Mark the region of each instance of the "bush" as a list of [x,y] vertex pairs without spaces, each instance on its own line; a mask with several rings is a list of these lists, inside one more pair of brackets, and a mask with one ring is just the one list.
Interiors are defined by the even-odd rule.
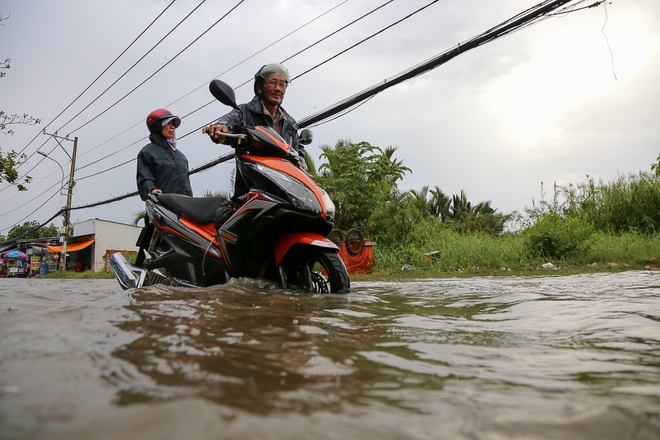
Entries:
[[503,214],[495,212],[490,212],[483,214],[472,212],[466,212],[461,215],[459,221],[447,221],[457,232],[466,234],[479,233],[483,233],[495,236],[502,234],[505,228],[506,223],[511,219],[512,215],[510,214]]
[[660,232],[660,177],[646,172],[641,172],[637,174],[621,175],[615,180],[607,182],[597,181],[589,177],[587,182],[576,185],[555,186],[555,198],[561,197],[566,200],[562,203],[550,207],[554,212],[588,219],[597,231],[620,234],[627,232],[640,233],[649,235]]
[[587,250],[589,247],[589,241],[594,232],[593,226],[589,223],[576,217],[568,216],[563,218],[558,214],[554,212],[549,212],[544,215],[533,225],[526,230],[524,234],[527,249],[532,255],[547,258],[560,259],[568,257]]
[[424,240],[424,234],[420,235],[421,230],[420,225],[426,222],[431,223],[437,227],[440,223],[439,219],[426,217],[415,205],[413,199],[405,194],[400,194],[396,193],[387,202],[379,205],[373,210],[366,223],[365,233],[382,244],[389,245]]

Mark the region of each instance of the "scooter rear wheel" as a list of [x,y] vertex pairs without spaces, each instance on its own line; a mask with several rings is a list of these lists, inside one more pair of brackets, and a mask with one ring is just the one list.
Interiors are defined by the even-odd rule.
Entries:
[[336,251],[314,247],[303,249],[299,248],[290,253],[283,267],[281,274],[283,286],[285,288],[300,287],[312,293],[350,293],[350,282],[346,267]]

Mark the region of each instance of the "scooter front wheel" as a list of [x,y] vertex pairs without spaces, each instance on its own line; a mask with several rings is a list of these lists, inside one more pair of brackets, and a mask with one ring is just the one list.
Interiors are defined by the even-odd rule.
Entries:
[[343,294],[350,293],[350,282],[346,267],[335,250],[312,247],[303,248],[299,247],[290,251],[280,267],[280,277],[284,288],[302,288],[312,293],[338,293]]

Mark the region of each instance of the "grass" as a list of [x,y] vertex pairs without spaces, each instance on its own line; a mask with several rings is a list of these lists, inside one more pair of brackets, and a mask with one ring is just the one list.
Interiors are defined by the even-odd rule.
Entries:
[[95,272],[93,271],[86,271],[82,272],[68,271],[60,272],[62,271],[56,271],[48,274],[43,278],[54,279],[111,279],[115,277],[112,272],[108,273],[104,271]]
[[[497,237],[478,234],[460,234],[447,229],[431,234],[419,235],[420,239],[413,242],[395,244],[387,246],[376,243],[373,248],[375,256],[375,270],[370,274],[352,276],[353,280],[388,280],[418,278],[446,278],[450,277],[568,275],[585,273],[618,272],[630,270],[660,270],[660,235],[648,235],[629,233],[617,235],[598,233],[593,236],[588,250],[570,257],[555,260],[533,257],[526,251],[523,237],[519,234],[507,234]],[[82,279],[112,279],[113,273],[87,271],[83,272],[60,271],[48,274],[45,278]],[[425,260],[422,256],[433,251],[440,252]],[[542,267],[547,263],[552,263],[551,267]]]
[[[656,270],[660,267],[660,235],[646,236],[640,234],[628,233],[618,235],[596,234],[592,239],[588,249],[571,257],[553,260],[531,256],[525,249],[523,236],[516,234],[508,234],[498,237],[477,234],[465,235],[444,231],[431,240],[422,245],[418,244],[396,245],[390,247],[375,245],[374,250],[376,265],[372,274],[355,276],[355,280],[368,279],[393,279],[427,277],[451,277],[496,276],[566,275],[583,273],[616,272],[647,269]],[[433,251],[440,251],[439,255],[424,262],[423,255]],[[548,267],[542,267],[548,263],[552,264]]]

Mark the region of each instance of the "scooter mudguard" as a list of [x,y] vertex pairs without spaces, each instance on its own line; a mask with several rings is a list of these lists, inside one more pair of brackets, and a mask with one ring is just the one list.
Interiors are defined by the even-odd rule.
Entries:
[[307,232],[302,232],[298,233],[287,233],[280,235],[280,236],[275,247],[275,264],[278,266],[284,257],[293,245],[298,244],[303,244],[331,249],[339,251],[339,249],[335,244],[335,243],[320,234]]

